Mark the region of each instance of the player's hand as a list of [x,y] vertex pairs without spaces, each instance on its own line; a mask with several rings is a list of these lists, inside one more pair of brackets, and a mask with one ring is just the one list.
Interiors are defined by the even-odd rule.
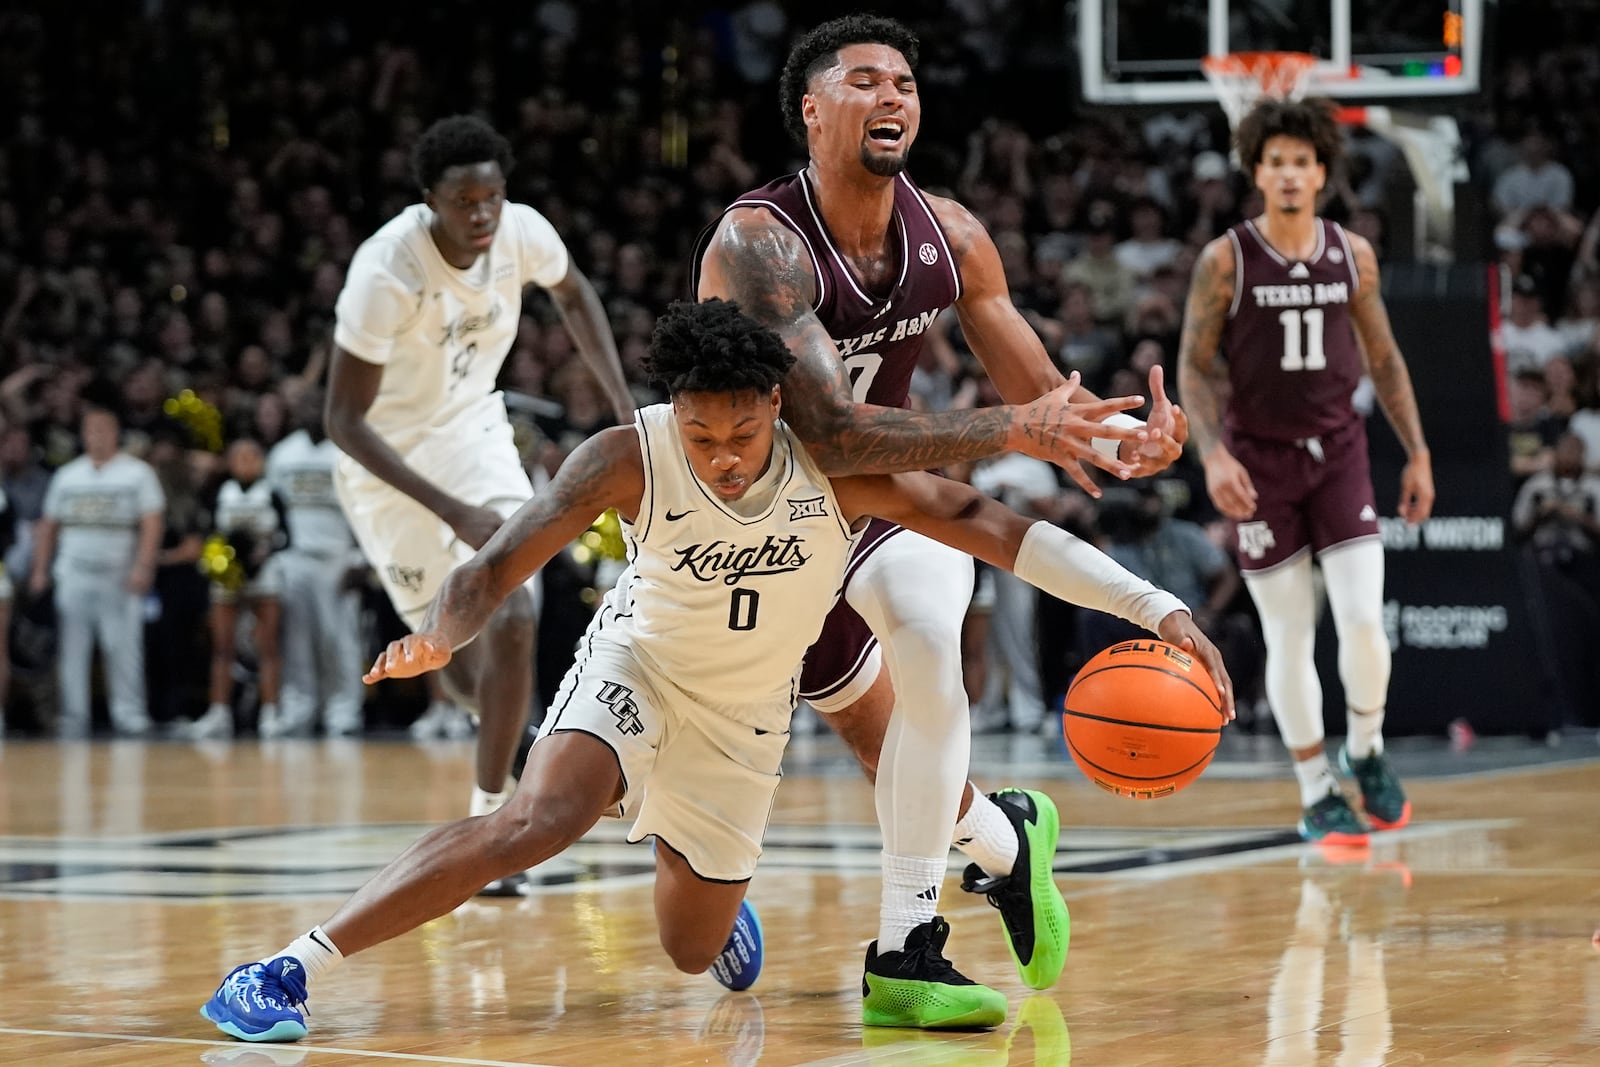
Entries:
[[475,550],[483,547],[503,523],[504,519],[498,512],[488,508],[463,505],[460,510],[447,518],[447,522],[457,538]]
[[1020,422],[1016,431],[1020,437],[1019,451],[1058,465],[1090,496],[1098,498],[1103,494],[1082,464],[1091,463],[1123,479],[1133,476],[1133,467],[1117,458],[1106,456],[1093,447],[1096,438],[1142,443],[1149,435],[1143,427],[1104,426],[1103,420],[1113,414],[1139,408],[1144,398],[1136,396],[1111,398],[1076,404],[1070,398],[1079,386],[1079,374],[1074,371],[1063,385],[1032,402],[1016,409]]
[[1402,471],[1400,482],[1400,500],[1397,513],[1411,526],[1419,525],[1429,517],[1436,496],[1431,466],[1431,457],[1428,452],[1422,451],[1411,457]]
[[1254,514],[1257,502],[1257,492],[1247,471],[1220,443],[1205,456],[1204,463],[1207,491],[1214,504],[1223,515],[1233,520],[1247,520]]
[[365,683],[372,684],[385,678],[398,678],[413,677],[442,667],[449,663],[452,657],[450,646],[439,634],[428,632],[412,633],[392,642],[377,658],[372,667],[362,678]]
[[1226,719],[1231,722],[1235,716],[1233,687],[1220,652],[1203,632],[1188,611],[1173,611],[1162,620],[1157,631],[1161,639],[1195,656],[1210,676],[1220,695]]
[[1142,443],[1123,445],[1119,454],[1127,457],[1136,477],[1151,475],[1167,468],[1180,457],[1188,437],[1188,425],[1186,416],[1178,406],[1171,403],[1164,389],[1164,370],[1159,364],[1151,368],[1149,380],[1152,403],[1150,414],[1146,421],[1147,437]]
[[132,594],[142,596],[150,592],[153,586],[154,574],[152,567],[136,564],[130,571],[125,583],[125,590]]

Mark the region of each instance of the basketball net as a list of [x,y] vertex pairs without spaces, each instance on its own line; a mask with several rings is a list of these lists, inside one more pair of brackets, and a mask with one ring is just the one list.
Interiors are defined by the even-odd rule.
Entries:
[[1316,57],[1306,53],[1282,51],[1252,51],[1203,56],[1202,67],[1228,118],[1231,127],[1236,128],[1246,113],[1263,97],[1299,100],[1307,90],[1307,77],[1317,62]]

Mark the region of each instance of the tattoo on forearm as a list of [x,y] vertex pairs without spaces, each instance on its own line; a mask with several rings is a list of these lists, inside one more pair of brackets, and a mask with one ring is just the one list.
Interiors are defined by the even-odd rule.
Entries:
[[784,382],[784,415],[824,471],[831,474],[895,473],[988,457],[1004,451],[1009,441],[1010,415],[998,408],[938,415],[854,404],[850,382],[837,348],[814,313],[812,302],[815,283],[807,255],[792,233],[775,223],[731,219],[711,254],[718,257],[729,295],[746,313],[777,331],[798,359]]
[[1409,372],[1394,336],[1381,293],[1381,281],[1376,256],[1369,245],[1359,245],[1355,249],[1360,291],[1351,308],[1358,339],[1378,401],[1401,443],[1411,454],[1427,448]]
[[1214,244],[1204,251],[1196,264],[1187,301],[1179,349],[1179,398],[1188,417],[1189,441],[1202,456],[1220,440],[1222,405],[1228,386],[1226,370],[1218,361],[1218,351],[1228,311],[1232,303],[1236,281],[1236,269],[1230,254],[1226,263],[1219,262],[1222,254]]

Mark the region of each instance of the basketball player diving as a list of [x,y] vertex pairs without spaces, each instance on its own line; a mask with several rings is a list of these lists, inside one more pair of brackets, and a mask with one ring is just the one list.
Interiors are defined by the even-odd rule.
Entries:
[[[881,448],[883,437],[848,433],[838,416],[851,402],[904,409],[927,329],[944,308],[954,307],[964,336],[1007,403],[1021,404],[1062,389],[1066,381],[1013,303],[997,249],[979,221],[958,202],[920,192],[904,171],[922,114],[914,75],[918,40],[903,24],[879,17],[851,16],[823,23],[793,44],[780,80],[781,103],[790,132],[808,148],[808,167],[738,198],[703,239],[696,294],[734,300],[784,339],[798,359],[786,382],[788,422],[828,473],[902,470],[990,457],[1003,447],[993,436],[954,443],[913,438],[914,448],[864,468],[861,452]],[[971,725],[961,671],[961,631],[974,586],[973,561],[952,548],[881,521],[866,532],[847,572],[845,591],[806,662],[800,693],[847,743],[872,777],[883,845],[878,968],[917,966],[899,952],[933,928],[952,841],[970,860],[962,888],[984,894],[996,906],[1022,981],[1036,990],[1054,985],[1065,963],[1071,920],[1052,874],[1059,819],[1052,800],[1040,791],[1008,789],[986,796],[968,781]],[[1183,414],[1165,399],[1159,368],[1151,374],[1152,410],[1143,439],[1133,436],[1140,423],[1122,414],[1088,434],[1078,458],[1143,476],[1175,461],[1188,434]],[[924,1005],[889,995],[870,966],[864,978],[864,1022],[939,1027],[940,1019]],[[1064,468],[1092,496],[1100,493],[1077,461]],[[1072,400],[1094,400],[1086,390],[1074,389]]]
[[[305,1036],[306,984],[342,960],[454,910],[485,883],[557,856],[605,815],[633,818],[630,839],[656,838],[656,913],[661,944],[678,970],[713,975],[735,990],[753,983],[763,958],[759,921],[745,900],[778,784],[802,658],[824,625],[868,516],[888,519],[1010,571],[1055,596],[1132,620],[1196,655],[1226,694],[1232,691],[1220,657],[1177,598],[1136,577],[1094,548],[1047,522],[1029,520],[964,484],[920,472],[830,479],[780,418],[783,382],[795,359],[783,340],[726,301],[672,304],[657,322],[646,369],[666,386],[672,402],[641,409],[634,425],[604,430],[573,450],[546,490],[522,506],[471,559],[450,572],[415,632],[388,645],[366,677],[369,682],[443,668],[525,582],[610,507],[621,515],[629,565],[604,599],[534,743],[517,789],[499,810],[434,828],[359,890],[328,919],[272,957],[236,968],[201,1010],[223,1032],[248,1041],[293,1041]],[[912,976],[880,975],[890,992],[927,999],[946,1026],[993,1027],[1006,1019],[1006,998],[958,975],[940,953],[949,928],[938,922],[900,956],[917,954],[923,965]]]

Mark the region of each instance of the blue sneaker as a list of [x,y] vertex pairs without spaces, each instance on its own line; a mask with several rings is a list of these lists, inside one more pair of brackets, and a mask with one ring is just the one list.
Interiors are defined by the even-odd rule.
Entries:
[[231,971],[199,1012],[222,1032],[240,1040],[255,1042],[292,1042],[307,1036],[304,1014],[307,992],[304,966],[293,957],[281,956],[264,963],[259,962],[243,965]]
[[741,991],[750,987],[758,978],[763,962],[763,936],[759,919],[753,906],[747,900],[742,902],[726,945],[710,969],[710,973],[720,984],[733,991]]

